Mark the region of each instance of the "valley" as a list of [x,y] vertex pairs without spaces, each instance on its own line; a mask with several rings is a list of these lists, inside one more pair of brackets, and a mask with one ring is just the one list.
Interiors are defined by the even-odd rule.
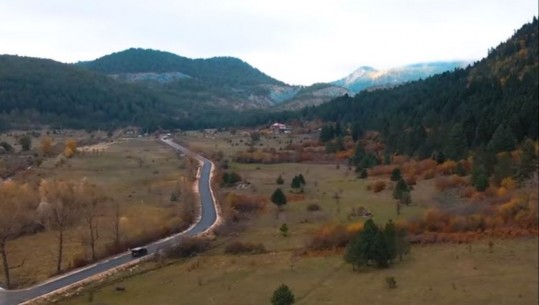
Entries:
[[306,86],[292,85],[276,79],[235,56],[191,58],[152,49],[130,48],[91,60],[67,64],[53,60],[0,54],[0,305],[29,304],[269,304],[536,304],[539,300],[539,94],[538,21],[535,16],[478,61],[433,61],[379,70],[364,65],[337,81]]

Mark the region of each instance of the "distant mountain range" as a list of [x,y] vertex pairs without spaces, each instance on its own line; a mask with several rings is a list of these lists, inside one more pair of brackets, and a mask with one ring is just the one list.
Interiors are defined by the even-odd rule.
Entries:
[[90,61],[67,64],[45,59],[0,55],[0,121],[0,125],[26,126],[30,123],[37,124],[53,123],[60,126],[80,128],[100,127],[107,128],[125,124],[136,124],[146,126],[181,126],[185,128],[196,128],[204,122],[218,122],[234,111],[258,110],[265,111],[293,110],[322,104],[340,96],[353,94],[364,89],[387,87],[463,66],[462,62],[420,64],[381,72],[364,66],[347,77],[332,83],[320,83],[309,86],[293,86],[272,78],[238,58],[228,57],[217,57],[206,59],[191,59],[167,52],[147,49],[132,48]]
[[368,89],[385,88],[408,82],[426,78],[430,76],[459,68],[464,68],[472,62],[466,61],[439,61],[437,62],[421,63],[383,70],[377,70],[371,67],[365,66],[359,68],[347,76],[331,83],[331,84],[345,88],[355,93]]

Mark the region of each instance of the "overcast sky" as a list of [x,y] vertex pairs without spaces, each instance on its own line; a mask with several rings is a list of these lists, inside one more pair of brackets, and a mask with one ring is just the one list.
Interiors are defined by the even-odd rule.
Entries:
[[167,51],[193,58],[224,56],[238,57],[271,76],[291,84],[309,85],[315,82],[326,82],[342,78],[360,66],[366,65],[381,69],[420,62],[444,60],[476,60],[486,56],[488,49],[512,36],[513,32],[538,14],[538,0],[335,0],[331,1],[299,0],[107,0],[76,1],[72,0],[0,0],[0,54],[12,54],[48,58],[64,62],[90,60],[132,47],[150,48]]

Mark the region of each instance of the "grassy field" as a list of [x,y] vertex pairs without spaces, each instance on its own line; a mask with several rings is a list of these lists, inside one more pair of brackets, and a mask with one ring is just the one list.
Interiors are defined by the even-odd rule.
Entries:
[[[388,269],[382,270],[368,269],[354,273],[349,265],[344,265],[340,255],[300,258],[291,268],[291,253],[286,251],[267,254],[246,256],[232,256],[215,253],[190,260],[178,262],[170,266],[88,290],[73,298],[56,303],[60,305],[91,304],[109,305],[136,304],[212,304],[227,305],[268,304],[274,289],[285,282],[294,292],[298,304],[452,304],[537,304],[538,266],[538,240],[533,238],[514,240],[494,240],[493,253],[489,253],[487,241],[473,244],[470,252],[469,246],[452,244],[418,247],[414,247],[412,255],[404,261]],[[395,277],[398,288],[388,289],[384,279],[389,276]],[[114,287],[124,287],[126,291],[116,291]],[[90,302],[90,290],[93,295]]]
[[[61,301],[60,305],[85,304],[268,304],[272,293],[282,283],[289,285],[295,294],[298,304],[526,304],[537,304],[538,238],[524,238],[516,240],[494,240],[493,253],[489,252],[488,239],[468,245],[454,244],[413,247],[411,256],[388,269],[380,270],[370,269],[354,272],[343,261],[341,253],[332,252],[318,255],[297,256],[297,250],[303,248],[321,227],[333,224],[350,224],[365,221],[360,217],[348,217],[353,208],[363,207],[372,212],[377,223],[382,224],[389,220],[409,219],[420,216],[433,205],[437,193],[433,180],[420,180],[412,192],[413,205],[402,209],[398,217],[388,176],[359,180],[347,166],[332,164],[287,163],[275,164],[242,164],[231,161],[236,153],[248,149],[249,136],[241,133],[234,136],[228,134],[206,135],[193,131],[178,138],[184,143],[189,143],[190,148],[210,156],[220,150],[229,163],[229,170],[239,173],[251,186],[245,189],[223,188],[218,192],[222,199],[229,192],[235,192],[263,202],[263,210],[251,215],[243,223],[246,229],[238,233],[218,237],[212,250],[193,259],[173,261],[165,267],[154,269],[155,263],[147,263],[137,267],[143,270],[153,270],[136,276],[122,276],[118,279],[89,287],[73,298]],[[224,254],[224,247],[231,241],[262,243],[267,250],[266,254],[236,256]],[[278,148],[286,141],[300,142],[307,136],[263,136],[257,146]],[[278,187],[282,188],[288,198],[288,203],[280,213],[269,199],[271,194]],[[307,182],[303,193],[291,192],[290,181],[297,174],[302,174]],[[388,188],[378,193],[367,190],[367,185],[378,180],[388,181]],[[384,280],[389,276],[396,277],[398,288],[389,290]],[[285,222],[289,228],[289,237],[282,237],[278,229]],[[322,209],[313,213],[306,209],[309,204],[316,204]],[[276,179],[280,174],[285,180],[284,185],[276,185]],[[115,287],[124,287],[126,291],[117,291]]]
[[[106,204],[113,202],[120,204],[122,240],[127,240],[141,234],[162,229],[165,225],[172,226],[180,222],[177,203],[170,203],[170,194],[177,186],[185,172],[181,167],[183,161],[176,156],[175,152],[151,138],[144,138],[118,142],[97,153],[78,154],[61,167],[56,167],[54,158],[48,159],[39,167],[21,173],[13,179],[36,183],[41,179],[59,179],[79,181],[83,178],[98,185],[105,194],[113,199]],[[46,279],[54,272],[56,249],[55,232],[46,231],[34,235],[24,236],[8,243],[8,252],[14,266],[24,259],[24,266],[12,271],[12,276],[17,285],[26,285]],[[69,268],[76,257],[88,257],[87,248],[83,247],[81,230],[76,225],[68,230],[65,246],[65,263],[63,268]],[[98,251],[103,251],[105,247],[112,239],[112,220],[106,215],[99,220],[99,237],[97,241]]]

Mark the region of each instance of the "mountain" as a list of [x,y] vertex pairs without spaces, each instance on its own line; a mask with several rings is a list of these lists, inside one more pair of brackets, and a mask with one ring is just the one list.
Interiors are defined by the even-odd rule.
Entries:
[[532,22],[524,25],[510,38],[495,48],[490,50],[487,57],[468,67],[432,76],[424,80],[415,81],[393,88],[383,90],[363,91],[353,97],[344,96],[314,108],[305,109],[298,114],[303,119],[318,119],[352,125],[365,130],[377,130],[382,134],[386,144],[387,153],[400,153],[428,158],[436,151],[453,160],[465,157],[469,148],[488,149],[495,152],[502,146],[507,150],[527,138],[537,140],[539,132],[539,46],[539,30],[537,18],[534,17]]
[[115,53],[87,62],[80,62],[75,65],[99,72],[110,75],[124,75],[146,73],[150,73],[163,74],[173,72],[177,72],[181,73],[186,77],[194,78],[218,86],[235,86],[240,87],[262,85],[285,85],[284,83],[270,77],[253,67],[239,59],[231,57],[217,57],[206,59],[192,59],[180,56],[172,53],[147,49],[133,48],[124,51]]
[[377,70],[371,67],[365,66],[359,68],[346,77],[330,83],[334,85],[346,88],[355,93],[368,89],[383,88],[391,87],[397,85],[408,82],[426,78],[430,76],[459,68],[464,68],[471,62],[463,61],[452,61],[446,62],[440,61],[438,62],[420,63],[401,67],[393,68],[386,70]]
[[[145,49],[137,49],[134,48],[108,55],[92,61],[76,63],[76,65],[87,69],[106,74],[118,80],[140,83],[173,91],[177,94],[196,101],[201,100],[213,100],[217,105],[226,106],[238,110],[267,108],[285,102],[289,102],[297,99],[297,94],[301,92],[297,105],[316,105],[330,100],[347,92],[341,88],[317,92],[298,86],[290,86],[267,75],[239,59],[231,57],[217,57],[206,59],[191,59],[167,52]],[[293,104],[286,109],[294,109],[298,107]],[[313,92],[312,97],[306,92]]]
[[141,86],[118,82],[104,75],[73,66],[46,59],[0,55],[0,122],[4,122],[5,127],[25,127],[33,125],[50,124],[56,127],[89,128],[111,128],[121,125],[131,124],[146,125],[152,120],[163,120],[176,117],[185,117],[184,112],[175,109],[180,108],[186,109],[188,105],[176,100],[169,96]]

